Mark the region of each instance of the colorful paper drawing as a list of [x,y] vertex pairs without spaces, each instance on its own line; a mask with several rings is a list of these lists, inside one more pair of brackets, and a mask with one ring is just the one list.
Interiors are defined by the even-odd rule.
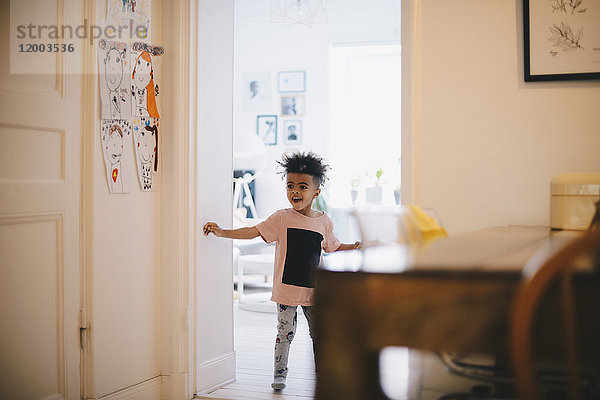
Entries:
[[164,52],[163,48],[156,46],[152,46],[141,43],[134,43],[131,55],[131,90],[132,116],[159,118],[160,117],[158,109],[159,83],[161,56]]
[[129,180],[131,168],[131,134],[132,126],[130,121],[121,119],[113,119],[111,120],[102,120],[100,133],[103,152],[109,189],[111,193],[128,193],[130,190],[130,184]]
[[151,191],[157,189],[157,180],[159,157],[159,119],[153,118],[140,117],[133,120],[133,134],[138,176],[142,191]]
[[127,44],[120,42],[114,42],[103,40],[99,40],[98,57],[99,77],[101,104],[101,119],[124,119],[131,116],[130,75],[129,76],[130,63],[127,51]]
[[108,0],[107,15],[107,26],[113,27],[114,31],[108,32],[111,34],[116,34],[120,40],[150,40],[151,3],[151,0]]

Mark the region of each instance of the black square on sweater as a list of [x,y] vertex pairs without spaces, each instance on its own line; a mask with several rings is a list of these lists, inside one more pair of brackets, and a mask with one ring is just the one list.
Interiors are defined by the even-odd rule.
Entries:
[[323,240],[323,236],[318,232],[295,228],[287,228],[287,249],[282,280],[283,284],[312,288],[314,288],[315,284],[316,271],[320,263],[321,251],[321,244]]

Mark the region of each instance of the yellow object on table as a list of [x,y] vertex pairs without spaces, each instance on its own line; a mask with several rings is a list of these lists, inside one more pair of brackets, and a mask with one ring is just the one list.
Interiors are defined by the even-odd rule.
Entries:
[[426,243],[435,239],[448,236],[446,230],[442,227],[439,224],[435,219],[427,214],[423,209],[418,206],[414,205],[408,205],[408,207],[414,217],[414,221],[421,234],[422,242]]

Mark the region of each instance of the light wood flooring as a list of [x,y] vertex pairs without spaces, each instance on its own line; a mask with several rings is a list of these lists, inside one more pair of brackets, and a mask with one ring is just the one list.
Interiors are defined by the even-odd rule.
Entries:
[[[316,381],[311,341],[309,336],[307,323],[299,307],[297,332],[291,347],[288,365],[289,370],[285,390],[278,392],[273,391],[270,386],[273,376],[273,352],[276,333],[276,314],[257,312],[240,309],[236,303],[234,307],[235,325],[235,343],[237,374],[235,382],[208,394],[201,395],[199,399],[246,400],[250,399],[259,400],[271,399],[280,400],[301,400],[312,399]],[[402,400],[406,399],[408,364],[406,349],[391,349],[382,355],[382,385],[391,398]]]

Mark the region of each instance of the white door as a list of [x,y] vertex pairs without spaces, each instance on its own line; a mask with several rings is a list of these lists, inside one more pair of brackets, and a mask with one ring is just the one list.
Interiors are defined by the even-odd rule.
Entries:
[[[80,351],[78,318],[80,299],[79,267],[80,155],[81,75],[61,73],[68,67],[78,71],[81,55],[47,52],[45,57],[52,57],[54,67],[45,75],[11,75],[9,61],[13,55],[9,42],[11,23],[20,18],[26,25],[77,25],[81,23],[81,1],[65,0],[17,0],[0,2],[0,285],[0,399],[80,399]],[[42,54],[33,52],[29,57],[33,66],[42,60]],[[76,43],[75,39],[65,39],[65,44]]]

